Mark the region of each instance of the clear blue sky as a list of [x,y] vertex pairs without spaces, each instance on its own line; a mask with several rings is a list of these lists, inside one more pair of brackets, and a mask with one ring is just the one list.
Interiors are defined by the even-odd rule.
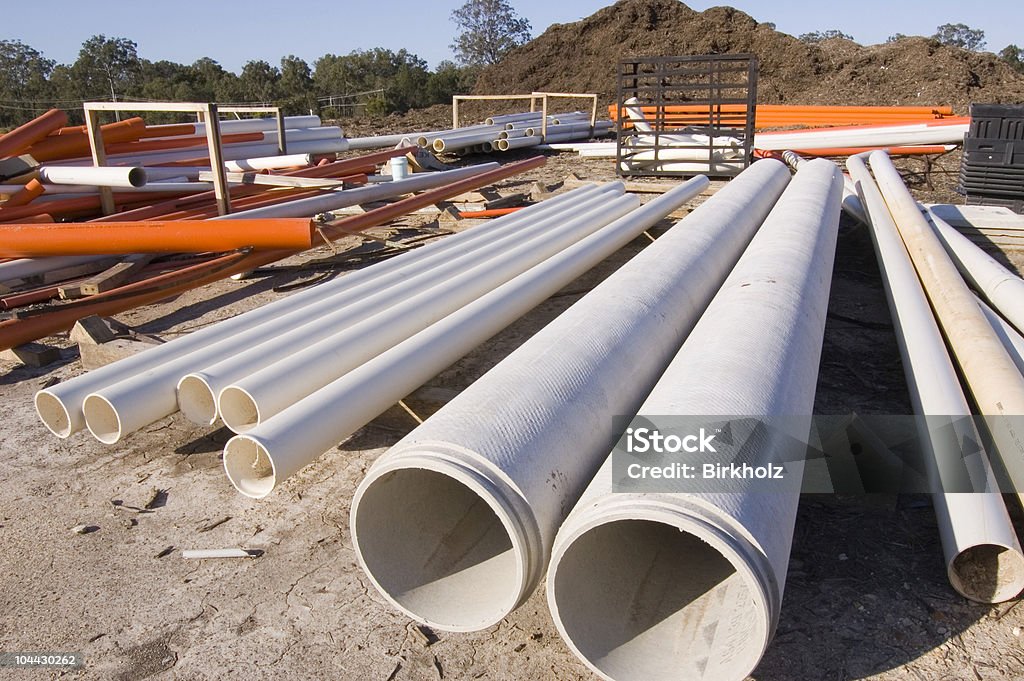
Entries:
[[[203,56],[211,57],[236,73],[247,59],[264,59],[276,65],[281,57],[291,53],[311,63],[326,52],[339,54],[378,46],[396,50],[404,47],[434,65],[451,56],[449,48],[455,29],[449,15],[463,0],[404,0],[272,2],[263,0],[240,2],[184,0],[106,4],[79,0],[51,0],[43,4],[47,17],[28,4],[0,12],[0,39],[19,39],[60,63],[73,63],[82,42],[94,34],[133,39],[141,56],[154,61],[164,59],[188,64]],[[996,52],[1012,42],[1024,48],[1024,0],[939,0],[904,2],[896,0],[858,0],[851,2],[797,0],[713,2],[696,0],[686,3],[696,10],[729,3],[763,22],[774,22],[779,30],[795,35],[816,30],[841,29],[863,44],[881,43],[892,34],[931,35],[940,23],[963,23],[985,31],[989,50]],[[551,24],[577,21],[612,3],[600,0],[509,0],[519,13],[530,21],[537,36]]]

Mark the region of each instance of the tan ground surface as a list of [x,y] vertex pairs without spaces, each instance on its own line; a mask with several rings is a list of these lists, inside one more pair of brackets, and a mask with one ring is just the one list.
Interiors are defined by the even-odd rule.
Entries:
[[[82,433],[58,441],[38,422],[30,403],[35,389],[82,372],[75,347],[54,337],[64,347],[62,363],[39,370],[0,363],[0,651],[45,650],[82,652],[87,660],[85,669],[51,676],[96,679],[194,679],[263,678],[408,680],[459,679],[594,679],[560,642],[541,594],[496,627],[476,634],[429,633],[426,639],[374,592],[356,565],[348,530],[349,501],[368,465],[414,425],[395,412],[377,420],[329,452],[263,502],[237,495],[222,473],[219,453],[230,433],[197,428],[178,415],[157,422],[114,446],[103,446]],[[799,679],[1024,679],[1024,610],[1016,601],[987,608],[957,597],[946,582],[934,518],[926,497],[807,498],[801,504],[780,630],[754,677],[760,681]],[[863,228],[843,223],[816,402],[820,413],[910,412],[898,356],[869,239]],[[271,269],[273,273],[243,282],[223,282],[117,318],[143,331],[173,336],[278,298],[272,287],[317,273]],[[457,390],[473,381],[645,244],[642,238],[430,382]],[[611,164],[562,154],[540,171],[504,184],[507,191],[539,179],[552,184],[574,171],[588,178],[609,178]],[[265,552],[249,560],[184,561],[181,549],[241,546]],[[935,173],[936,190],[921,197],[951,199],[949,174]],[[137,512],[155,488],[165,491],[152,511]],[[0,678],[47,678],[47,672],[2,672]],[[70,530],[81,523],[98,529],[82,536]],[[301,261],[329,257],[321,251]]]

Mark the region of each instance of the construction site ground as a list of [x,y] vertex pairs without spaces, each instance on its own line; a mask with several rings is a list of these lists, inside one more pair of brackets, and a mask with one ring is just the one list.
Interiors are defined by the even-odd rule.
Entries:
[[[62,361],[40,369],[0,362],[0,585],[0,651],[62,651],[83,653],[86,665],[81,670],[3,673],[4,678],[174,679],[352,679],[384,681],[450,679],[596,679],[569,651],[557,635],[541,591],[499,625],[478,633],[457,634],[421,629],[383,601],[357,566],[349,531],[350,499],[372,461],[414,427],[416,421],[396,408],[367,425],[260,502],[237,494],[222,472],[221,453],[230,431],[198,427],[176,413],[108,447],[81,433],[59,441],[39,423],[31,403],[36,389],[83,372],[75,345],[63,336],[44,341],[61,347]],[[781,619],[775,638],[753,678],[763,681],[802,679],[968,680],[1024,678],[1024,609],[1017,600],[991,607],[970,602],[956,594],[947,582],[935,520],[927,496],[804,497],[799,512]],[[912,412],[868,230],[844,218],[840,233],[815,409],[823,414]],[[222,282],[116,317],[137,330],[170,339],[286,295],[276,288],[337,275],[373,260],[371,251],[387,245],[353,239],[276,264],[246,280]],[[441,394],[460,391],[649,243],[643,236],[428,383]],[[502,193],[528,191],[537,180],[553,189],[572,172],[586,179],[613,180],[613,162],[563,154],[552,154],[546,167],[500,184]],[[925,178],[921,160],[901,163],[920,200],[953,202],[957,157],[946,157]],[[420,214],[370,234],[398,242],[471,224],[440,224]],[[250,559],[182,560],[182,549],[241,547],[263,552]]]

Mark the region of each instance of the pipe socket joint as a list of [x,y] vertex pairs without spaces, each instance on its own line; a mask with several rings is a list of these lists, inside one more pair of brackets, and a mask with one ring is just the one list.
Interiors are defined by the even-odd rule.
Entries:
[[351,523],[358,562],[380,593],[397,608],[419,622],[446,631],[477,631],[498,623],[527,599],[541,580],[547,557],[537,523],[525,499],[499,469],[449,444],[421,442],[373,467],[356,491],[352,504]]

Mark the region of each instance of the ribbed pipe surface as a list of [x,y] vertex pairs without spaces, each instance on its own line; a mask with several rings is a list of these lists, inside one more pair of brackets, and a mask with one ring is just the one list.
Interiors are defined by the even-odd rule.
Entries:
[[[610,456],[557,534],[548,573],[547,596],[556,625],[574,653],[603,678],[619,681],[694,679],[740,681],[758,664],[778,621],[801,481],[802,459],[788,466],[786,482],[768,492],[762,480],[736,479],[721,482],[721,493],[613,493]],[[718,417],[793,417],[780,434],[765,434],[752,445],[769,461],[793,461],[793,445],[808,440],[839,219],[842,182],[838,167],[823,159],[808,164],[799,171],[643,405],[640,415],[706,415]],[[680,454],[677,461],[701,465],[722,459],[713,450],[694,455]]]
[[748,169],[486,374],[379,459],[360,485],[353,502],[351,523],[358,559],[377,588],[389,601],[415,619],[446,630],[476,630],[492,625],[524,601],[539,583],[557,527],[593,475],[614,439],[612,416],[634,413],[788,182],[789,173],[779,161],[761,161]]

